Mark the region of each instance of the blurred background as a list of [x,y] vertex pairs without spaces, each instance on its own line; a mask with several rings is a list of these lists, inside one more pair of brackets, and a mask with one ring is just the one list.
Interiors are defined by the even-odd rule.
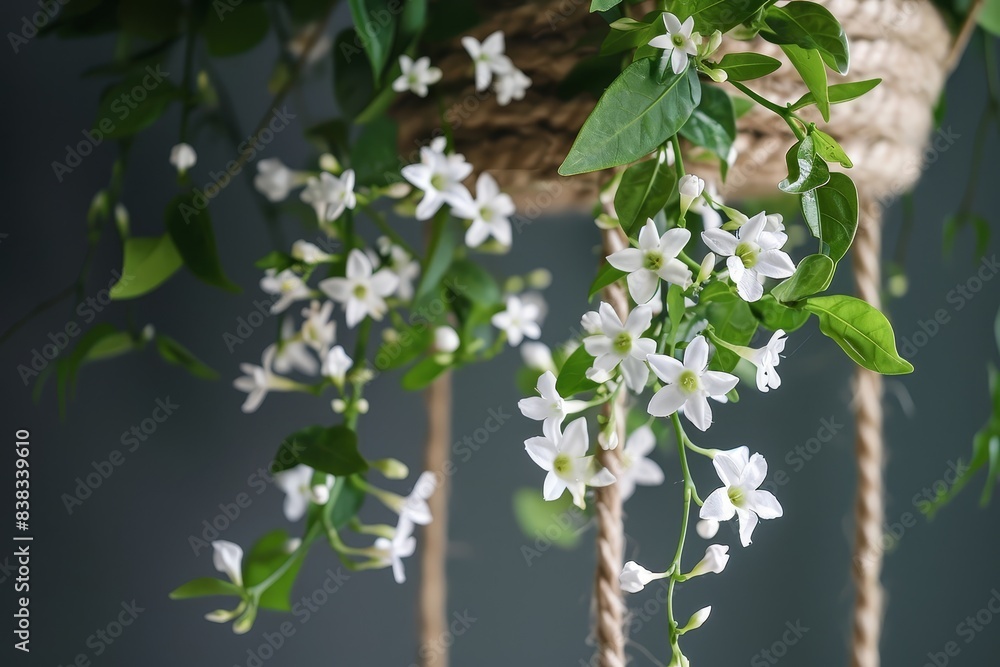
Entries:
[[[152,350],[84,368],[66,419],[59,418],[52,385],[36,404],[16,369],[69,324],[124,323],[123,307],[114,305],[84,322],[72,298],[43,313],[1,346],[4,486],[11,489],[14,431],[30,430],[32,477],[31,657],[3,646],[4,664],[93,665],[416,665],[414,561],[408,564],[412,580],[398,587],[387,570],[354,574],[308,616],[264,613],[245,637],[202,619],[215,600],[170,602],[167,592],[191,578],[214,575],[210,552],[190,545],[243,492],[252,499],[218,536],[245,545],[284,524],[280,491],[254,478],[289,431],[329,419],[328,403],[297,395],[271,395],[254,415],[239,412],[244,395],[230,387],[240,362],[256,362],[278,327],[271,317],[230,353],[225,341],[263,298],[252,263],[272,248],[263,219],[242,177],[211,203],[221,256],[228,275],[244,289],[238,296],[204,286],[184,271],[132,307],[132,317],[176,337],[222,375],[217,382],[204,382],[162,362]],[[952,470],[991,411],[985,369],[997,356],[993,322],[1000,304],[1000,278],[963,297],[958,289],[975,276],[996,278],[995,241],[981,264],[969,231],[961,233],[950,256],[942,252],[942,223],[959,205],[976,145],[975,130],[986,96],[981,43],[976,42],[950,83],[942,127],[955,141],[929,163],[912,201],[913,226],[904,258],[909,290],[887,304],[903,353],[917,368],[912,375],[887,379],[887,530],[899,536],[886,557],[884,579],[889,604],[883,646],[883,665],[994,665],[1000,644],[1000,621],[987,607],[1000,605],[999,502],[981,510],[977,482],[931,523],[914,504],[922,494],[953,479]],[[678,587],[678,616],[712,604],[711,631],[688,635],[685,649],[695,665],[841,665],[847,663],[853,489],[850,361],[811,324],[791,337],[782,366],[782,388],[765,396],[747,390],[698,444],[726,449],[745,443],[766,456],[785,517],[762,525],[748,550],[725,525],[718,537],[734,549],[727,573]],[[593,564],[593,529],[585,526],[578,548],[567,551],[523,534],[514,518],[512,496],[519,487],[541,488],[543,474],[523,452],[523,440],[538,429],[516,411],[518,353],[511,350],[487,365],[456,375],[449,601],[455,635],[441,638],[458,666],[587,665],[593,651],[588,634]],[[85,245],[85,217],[93,194],[107,183],[115,148],[105,143],[58,183],[51,167],[93,122],[103,82],[80,73],[110,58],[115,45],[106,38],[69,42],[39,37],[2,54],[5,218],[1,226],[2,330],[77,277]],[[598,232],[588,217],[573,215],[525,220],[510,255],[487,260],[498,272],[516,275],[544,265],[554,273],[543,340],[554,346],[578,325],[597,258]],[[135,144],[123,196],[137,234],[161,231],[163,206],[175,193],[175,171],[166,161],[180,122],[175,109]],[[384,377],[369,390],[372,411],[360,425],[363,451],[370,457],[395,456],[419,470],[424,425],[421,396],[400,391],[396,377]],[[640,488],[627,505],[628,556],[651,566],[673,550],[681,491],[675,454],[666,446],[654,454],[668,476],[661,488]],[[297,118],[263,152],[296,168],[315,158],[301,137],[301,127],[331,114],[329,63],[322,63],[287,105]],[[228,81],[246,134],[271,99],[264,85],[279,45],[272,38],[249,54],[222,62],[219,73]],[[663,596],[654,586],[630,598],[633,665],[651,665],[667,653]],[[311,596],[339,566],[331,551],[321,545],[309,555],[293,597]],[[228,144],[201,134],[196,184],[236,156]],[[118,449],[123,459],[83,502],[68,510],[64,497]],[[120,267],[120,249],[107,242],[96,257],[87,295],[98,295]],[[151,417],[159,402],[175,404],[172,414],[133,449],[122,435]],[[993,222],[1000,199],[994,166],[989,166],[974,206]],[[16,1],[0,7],[0,27],[14,32],[36,4]],[[0,581],[5,611],[14,605],[9,540],[0,552]],[[510,417],[475,450],[464,445],[494,412]],[[891,258],[902,226],[903,207],[896,204],[887,216],[886,251]],[[285,621],[295,629],[275,652],[259,650]],[[699,458],[694,472],[706,493],[717,481],[709,463]],[[113,626],[125,604],[137,618],[119,634]],[[291,218],[281,228],[287,244],[306,233]],[[704,544],[694,537],[686,558],[696,560]],[[405,235],[417,237],[415,222],[402,220]],[[834,291],[850,292],[847,271]],[[1000,148],[991,132],[986,155]],[[932,326],[939,309],[948,323]]]

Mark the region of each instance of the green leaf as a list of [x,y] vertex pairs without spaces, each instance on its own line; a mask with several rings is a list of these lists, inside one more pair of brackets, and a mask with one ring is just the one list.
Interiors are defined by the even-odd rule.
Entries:
[[631,18],[621,18],[610,25],[610,31],[601,46],[600,55],[604,56],[631,50],[646,44],[657,34],[660,27],[666,28],[660,18],[660,12],[651,12],[642,22]]
[[627,275],[624,271],[620,270],[605,262],[602,266],[590,287],[588,295],[588,300],[592,298],[604,288]]
[[389,7],[391,3],[394,9],[399,6],[389,0],[349,0],[350,9],[356,30],[370,62],[374,80],[377,85],[380,81],[392,48],[398,14]]
[[444,282],[449,291],[461,298],[471,303],[488,308],[500,303],[502,298],[501,290],[493,276],[479,264],[464,258],[459,258],[454,260],[445,275]]
[[323,507],[323,511],[328,513],[330,523],[335,528],[340,529],[356,516],[365,500],[366,494],[360,487],[352,482],[356,476],[337,477],[330,494],[330,501]]
[[262,270],[271,269],[275,269],[276,272],[280,272],[294,265],[298,262],[287,253],[275,250],[273,250],[253,264],[255,267]]
[[433,358],[422,359],[405,373],[401,381],[402,387],[409,391],[418,391],[428,386],[443,373],[448,369],[448,366],[440,364]]
[[170,599],[177,600],[213,596],[242,596],[242,589],[231,582],[209,577],[192,580],[173,590],[169,595]]
[[701,98],[701,88],[695,68],[689,68],[682,74],[669,76],[663,84],[656,83],[656,65],[653,59],[643,59],[631,64],[607,89],[584,124],[567,157],[559,169],[561,175],[566,176],[600,170],[633,162],[652,152],[680,129],[691,115]]
[[821,331],[836,342],[859,365],[875,372],[889,375],[910,373],[913,369],[912,365],[898,355],[891,325],[884,315],[865,301],[850,296],[836,295],[809,298],[804,304],[805,309],[817,315]]
[[442,209],[434,217],[432,221],[432,234],[427,258],[423,269],[421,278],[415,291],[414,302],[414,309],[419,310],[419,302],[436,293],[443,277],[453,261],[455,248],[457,244],[454,226],[446,211]]
[[347,29],[337,34],[331,53],[333,65],[333,88],[335,100],[342,113],[349,119],[355,118],[371,103],[375,96],[375,88],[369,70],[368,60],[358,47],[360,39],[354,29]]
[[355,171],[357,183],[361,185],[375,185],[384,186],[399,180],[400,157],[397,145],[398,127],[395,121],[387,117],[380,117],[363,126],[351,151],[351,166]]
[[291,559],[296,559],[276,581],[271,584],[261,595],[259,604],[261,608],[283,611],[291,611],[290,593],[304,558],[298,553],[290,553],[288,547],[291,536],[283,529],[278,529],[267,534],[254,544],[245,558],[243,565],[244,585],[249,588],[261,583],[275,573]]
[[590,12],[600,12],[609,10],[620,4],[623,0],[591,0]]
[[157,334],[155,338],[156,347],[161,357],[169,363],[180,366],[197,377],[210,380],[218,379],[218,373],[202,362],[178,341],[162,334]]
[[768,0],[681,0],[672,4],[672,9],[682,21],[688,16],[695,16],[697,28],[707,37],[715,30],[719,30],[724,33],[749,20],[763,7],[768,4]]
[[826,162],[816,153],[814,142],[810,134],[791,147],[786,154],[786,163],[789,176],[778,184],[779,189],[787,193],[798,194],[808,192],[827,183],[830,179],[830,173]]
[[850,61],[848,41],[842,26],[829,10],[821,5],[803,0],[797,0],[781,7],[771,6],[765,16],[765,23],[768,29],[761,32],[761,36],[766,40],[779,45],[793,44],[807,50],[817,50],[830,68],[843,75],[848,72]]
[[374,361],[376,370],[381,371],[389,370],[401,367],[409,363],[426,350],[433,343],[433,329],[425,322],[417,322],[413,325],[396,326],[397,336],[392,340],[384,340],[380,346]]
[[784,330],[787,334],[796,330],[805,324],[809,317],[809,313],[799,309],[791,308],[780,303],[770,294],[766,294],[759,300],[750,304],[752,309],[762,325],[771,331]]
[[210,215],[206,206],[198,206],[193,195],[183,194],[178,196],[168,204],[166,211],[166,227],[177,250],[188,268],[202,281],[232,292],[241,292],[240,288],[225,276],[219,259]]
[[1000,0],[985,0],[978,16],[978,23],[981,28],[995,37],[1000,37]]
[[593,366],[594,358],[586,352],[582,344],[567,359],[560,369],[557,377],[556,388],[559,394],[565,398],[574,394],[595,389],[598,385],[586,377],[586,371]]
[[571,549],[577,545],[585,522],[584,512],[574,507],[570,494],[564,494],[555,501],[545,501],[537,488],[523,488],[516,491],[513,498],[514,513],[522,533],[532,542],[537,539],[544,539],[563,549]]
[[627,234],[631,234],[665,206],[676,186],[676,172],[669,164],[655,157],[632,165],[624,171],[614,199],[615,208],[622,228]]
[[842,167],[847,168],[853,167],[853,163],[841,146],[833,137],[815,128],[809,133],[813,137],[815,150],[825,161],[839,163]]
[[774,298],[783,303],[795,302],[812,295],[826,290],[832,281],[836,268],[836,264],[828,255],[814,254],[806,257],[801,260],[794,274],[773,288],[771,293]]
[[780,47],[800,75],[803,81],[813,97],[813,101],[816,105],[825,121],[829,122],[830,114],[830,100],[828,86],[827,71],[819,51],[815,50],[807,50],[793,44],[785,44]]
[[[849,83],[831,85],[828,89],[829,104],[837,104],[847,102],[858,98],[867,93],[881,83],[881,78],[872,79]],[[804,95],[789,108],[794,111],[816,103],[816,98],[811,92]]]
[[129,136],[148,127],[161,117],[170,103],[178,98],[177,89],[166,77],[169,72],[150,66],[133,74],[118,84],[111,87],[103,94],[98,108],[97,119],[92,126],[107,138],[121,138]]
[[682,136],[697,145],[706,148],[717,156],[725,163],[736,136],[736,128],[734,108],[730,97],[720,87],[703,87],[701,101],[687,122],[679,131]]
[[223,57],[235,55],[246,52],[261,42],[266,36],[270,27],[270,19],[263,3],[240,2],[242,3],[213,2],[207,13],[203,28],[203,33],[209,53],[214,56]]
[[844,174],[832,172],[828,183],[812,191],[802,194],[801,205],[803,216],[814,235],[825,243],[832,261],[838,262],[846,255],[852,243],[857,229],[859,216],[859,203],[857,190],[852,180]]
[[733,53],[724,55],[715,68],[725,70],[730,81],[745,81],[759,78],[767,75],[779,69],[782,63],[778,60],[765,55],[754,53]]
[[116,357],[136,349],[137,345],[131,334],[126,331],[117,331],[115,332],[110,332],[94,343],[83,357],[83,361],[96,361]]
[[169,235],[159,237],[133,237],[125,240],[122,276],[110,291],[111,299],[120,300],[134,298],[152,291],[175,273],[184,263]]
[[[713,295],[706,310],[707,318],[717,336],[724,341],[733,345],[742,346],[748,345],[757,329],[758,323],[748,303],[726,288]],[[731,372],[740,360],[736,353],[721,346],[717,346],[716,353],[711,360],[710,369]]]
[[289,469],[301,463],[323,472],[338,476],[349,475],[367,470],[368,464],[358,451],[357,434],[345,425],[326,427],[316,425],[301,430],[287,437],[281,444],[272,466],[272,471],[277,472]]

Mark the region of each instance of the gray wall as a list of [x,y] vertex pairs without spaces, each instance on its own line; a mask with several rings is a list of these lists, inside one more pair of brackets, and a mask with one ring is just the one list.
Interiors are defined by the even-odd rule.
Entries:
[[[242,179],[212,204],[223,263],[245,292],[237,296],[202,286],[185,273],[131,307],[133,317],[179,338],[223,374],[217,383],[202,382],[160,362],[151,351],[85,369],[66,421],[58,420],[51,386],[37,406],[15,370],[70,321],[87,326],[68,301],[37,318],[1,348],[5,461],[10,462],[15,429],[32,431],[32,648],[30,661],[18,653],[10,664],[69,665],[82,653],[96,665],[172,664],[239,665],[286,620],[296,632],[265,665],[411,665],[414,661],[415,579],[397,587],[385,571],[357,574],[308,619],[265,613],[249,635],[241,637],[201,619],[212,603],[168,601],[167,592],[187,579],[214,574],[207,552],[194,556],[187,539],[243,491],[254,499],[223,535],[246,546],[265,531],[285,524],[275,488],[257,495],[247,478],[265,463],[288,431],[329,418],[324,402],[278,395],[249,417],[239,413],[241,395],[229,386],[240,361],[254,361],[274,334],[271,322],[230,355],[222,339],[260,298],[251,262],[271,249],[262,219]],[[941,257],[941,225],[964,187],[984,88],[979,56],[972,52],[948,88],[952,101],[945,122],[960,138],[930,166],[915,197],[916,224],[907,260],[911,290],[890,306],[898,334],[911,339],[939,308],[951,319],[911,357],[917,372],[887,382],[888,516],[893,523],[916,517],[886,560],[887,616],[883,664],[919,667],[951,641],[961,650],[949,665],[994,665],[1000,623],[970,633],[958,625],[984,608],[1000,586],[995,554],[1000,505],[977,507],[978,483],[932,524],[920,517],[912,501],[969,451],[971,436],[989,414],[985,366],[997,357],[992,325],[1000,300],[992,281],[960,307],[948,294],[977,271],[968,237],[962,237],[951,261]],[[781,661],[790,665],[844,665],[851,594],[849,570],[854,480],[849,402],[851,363],[812,326],[792,336],[781,389],[764,397],[747,390],[739,405],[725,407],[703,444],[728,448],[745,442],[788,475],[778,492],[786,517],[762,525],[745,551],[724,527],[722,537],[735,548],[727,573],[680,587],[677,604],[680,617],[707,603],[715,607],[709,626],[684,641],[695,665],[767,664],[757,653],[782,639],[788,623],[809,629]],[[576,551],[550,549],[527,565],[520,549],[525,543],[511,512],[511,493],[520,486],[540,487],[542,474],[523,453],[522,441],[538,426],[515,416],[459,467],[454,477],[450,609],[475,620],[453,644],[454,665],[581,665],[593,652],[587,636],[592,565],[592,529]],[[0,274],[4,283],[3,328],[73,279],[80,268],[88,201],[106,181],[114,149],[105,144],[58,184],[49,167],[94,119],[100,82],[78,74],[112,53],[107,39],[70,43],[35,38],[17,53],[3,52],[6,214],[0,244]],[[510,274],[546,264],[555,274],[545,341],[560,342],[586,307],[583,291],[592,274],[596,231],[584,217],[540,219],[516,237],[516,252],[490,263]],[[124,195],[137,233],[160,233],[162,208],[174,190],[167,152],[176,139],[178,116],[173,112],[137,141]],[[390,377],[372,388],[372,414],[361,423],[362,446],[368,455],[394,455],[418,467],[423,425],[421,397],[402,393]],[[674,455],[659,452],[669,483],[640,491],[628,506],[629,556],[651,565],[671,552],[679,511],[679,475]],[[492,363],[456,377],[455,441],[479,429],[491,408],[515,415],[518,396],[510,372],[519,359],[509,351]],[[150,416],[158,399],[180,406],[70,515],[60,497],[121,446],[122,433]],[[268,102],[263,82],[276,46],[272,44],[223,65],[247,132]],[[637,618],[633,629],[635,664],[657,664],[642,654],[666,655],[665,618],[652,590],[628,599]],[[305,566],[295,593],[306,596],[322,585],[335,561],[328,549],[317,548]],[[198,142],[197,181],[235,156],[225,142],[205,134]],[[119,250],[110,238],[97,257],[87,294],[96,295],[120,264]],[[308,156],[297,124],[268,147],[267,154],[300,165]],[[324,118],[332,104],[325,90],[290,103],[301,123]],[[144,609],[110,646],[91,635],[115,620],[125,602]],[[0,8],[0,28],[13,31],[35,4],[21,1]],[[828,422],[840,428],[808,461],[794,454]],[[1000,193],[988,185],[976,201],[981,212],[1000,206]],[[115,305],[97,315],[95,322],[124,323],[124,308]],[[699,459],[694,471],[706,491],[715,483],[711,467]],[[890,248],[898,235],[900,212],[893,208],[885,237]],[[289,242],[301,233],[294,220],[284,225]],[[329,72],[320,69],[312,84],[322,89]],[[1,587],[10,606],[12,578]]]

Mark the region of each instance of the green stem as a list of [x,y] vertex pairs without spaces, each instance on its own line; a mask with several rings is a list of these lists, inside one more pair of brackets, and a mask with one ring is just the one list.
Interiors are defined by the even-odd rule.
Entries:
[[757,103],[781,117],[786,123],[792,131],[798,140],[804,139],[805,135],[798,118],[791,110],[770,101],[756,93],[746,86],[739,82],[733,81],[728,81],[731,85]]

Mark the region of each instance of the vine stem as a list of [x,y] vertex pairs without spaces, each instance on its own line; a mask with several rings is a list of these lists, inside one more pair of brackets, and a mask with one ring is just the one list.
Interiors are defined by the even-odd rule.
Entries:
[[733,81],[728,81],[731,85],[755,102],[766,108],[779,116],[784,120],[798,140],[803,139],[805,135],[798,123],[798,117],[789,109],[776,104],[756,93],[748,87],[739,82]]

